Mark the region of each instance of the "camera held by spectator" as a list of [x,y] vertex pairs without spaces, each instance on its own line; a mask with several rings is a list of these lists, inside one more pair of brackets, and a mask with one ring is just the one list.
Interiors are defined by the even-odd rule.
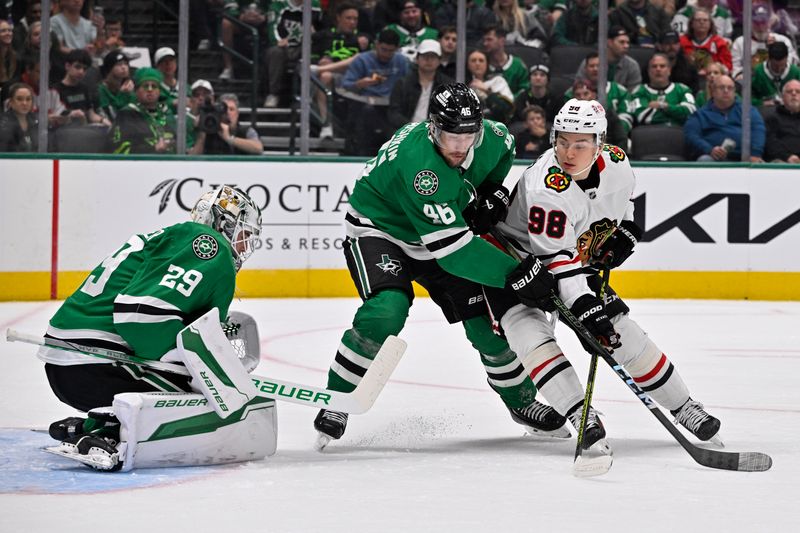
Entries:
[[211,97],[206,97],[199,109],[198,129],[210,135],[220,133],[222,123],[229,124],[228,111],[227,106],[222,102],[214,102]]

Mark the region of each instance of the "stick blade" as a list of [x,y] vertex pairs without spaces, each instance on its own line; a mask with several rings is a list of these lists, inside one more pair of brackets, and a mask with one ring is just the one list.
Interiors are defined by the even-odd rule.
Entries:
[[772,465],[772,459],[769,455],[758,452],[725,452],[702,448],[697,448],[690,452],[695,460],[701,465],[712,468],[735,471],[754,472],[768,471]]
[[348,411],[352,414],[362,414],[370,409],[386,384],[406,350],[408,343],[397,337],[390,334],[384,342],[372,363],[357,387],[351,394],[358,404],[358,408]]
[[594,477],[606,474],[610,469],[613,463],[613,456],[609,455],[601,455],[591,458],[580,455],[575,460],[573,464],[573,475],[580,478]]

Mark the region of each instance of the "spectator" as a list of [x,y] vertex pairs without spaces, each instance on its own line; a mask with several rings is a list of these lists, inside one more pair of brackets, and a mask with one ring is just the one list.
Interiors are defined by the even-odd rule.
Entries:
[[[466,0],[466,47],[475,47],[479,45],[488,27],[497,23],[494,13],[484,5],[473,0]],[[433,21],[433,27],[440,28],[447,26],[455,27],[457,20],[457,4],[456,0],[442,0],[434,12]]]
[[441,54],[441,46],[437,40],[428,39],[421,42],[417,50],[416,67],[412,67],[409,73],[396,84],[392,90],[388,112],[388,121],[393,129],[398,129],[409,122],[421,122],[428,119],[428,106],[432,91],[439,85],[453,82],[453,80],[443,75],[439,69]]
[[535,160],[549,148],[549,138],[550,134],[548,128],[544,109],[535,105],[524,108],[521,114],[524,118],[525,125],[525,129],[516,135],[516,158]]
[[731,53],[727,41],[716,33],[716,29],[708,11],[703,8],[695,8],[689,22],[689,31],[680,37],[682,46],[685,54],[700,76],[705,76],[708,65],[713,62],[720,62],[730,69],[732,64]]
[[197,134],[195,147],[202,147],[201,154],[212,155],[260,155],[263,151],[263,145],[256,131],[251,126],[243,126],[239,124],[239,102],[237,96],[231,93],[220,96],[219,102],[225,106],[225,112],[220,116],[216,117],[213,123],[216,127],[216,131],[208,131],[209,124],[201,119],[200,129]]
[[442,52],[439,70],[445,75],[452,79],[456,79],[456,61],[457,33],[455,27],[451,26],[446,26],[439,29],[439,41]]
[[66,73],[63,79],[54,86],[66,108],[67,112],[68,123],[78,125],[102,123],[110,126],[110,122],[97,113],[97,102],[93,95],[95,91],[83,82],[87,71],[93,62],[87,50],[74,49],[66,55],[65,63]]
[[[550,24],[550,27],[554,27],[566,11],[568,6],[568,0],[539,0],[537,6],[547,13],[548,20]],[[533,4],[534,0],[525,0],[526,5]]]
[[551,45],[583,45],[594,46],[598,41],[598,11],[593,0],[575,0],[571,5],[556,22],[551,40]]
[[515,119],[521,121],[526,121],[525,112],[529,107],[534,106],[540,107],[545,114],[546,122],[550,122],[563,104],[563,95],[559,94],[557,95],[552,93],[549,88],[549,66],[541,64],[539,65],[532,65],[529,70],[529,76],[530,88],[516,97],[514,105],[515,111]]
[[21,65],[20,65],[15,51],[12,44],[13,36],[13,27],[7,20],[0,20],[0,85],[4,84],[18,76]]
[[[628,141],[628,132],[631,128],[626,126],[611,106],[604,106],[606,111],[607,127],[606,142],[610,144],[622,147],[627,151]],[[579,100],[589,101],[597,99],[597,87],[596,83],[585,79],[577,79],[570,90],[565,95],[565,99],[569,93],[569,98],[573,97]]]
[[[742,105],[736,96],[734,80],[728,76],[720,76],[715,80],[711,89],[712,99],[688,118],[684,126],[684,134],[687,151],[699,161],[737,161],[741,159],[742,117]],[[755,108],[751,108],[751,162],[761,162],[765,141],[765,128],[763,120]]]
[[120,49],[107,53],[100,71],[104,79],[98,86],[98,107],[101,114],[110,121],[114,121],[119,111],[136,101],[134,82],[130,76],[129,59]]
[[[270,4],[270,0],[226,0],[224,11],[226,15],[230,16],[257,29],[262,38],[265,36],[268,9]],[[223,16],[221,23],[221,39],[225,47],[234,48],[234,37],[243,30]],[[233,57],[228,51],[223,51],[223,69],[218,78],[223,81],[233,78]]]
[[[700,7],[708,10],[719,35],[729,40],[733,34],[733,19],[729,10],[719,4],[717,0],[697,0],[696,7]],[[689,29],[689,21],[693,14],[695,6],[690,5],[686,5],[677,12],[672,19],[671,23],[673,30],[679,34],[687,33]]]
[[25,54],[23,52],[32,24],[40,21],[42,12],[41,7],[41,2],[37,0],[32,0],[27,2],[25,16],[14,25],[13,32],[13,46],[20,56]]
[[[283,91],[287,68],[290,64],[294,65],[298,62],[301,56],[303,0],[274,0],[270,3],[267,21],[267,31],[269,46],[266,51],[268,86],[264,107],[271,108],[277,107],[279,103],[279,96]],[[321,25],[321,12],[318,0],[312,0],[312,25],[315,29],[319,29]]]
[[437,39],[438,35],[437,30],[424,24],[423,14],[419,0],[403,0],[400,12],[399,23],[389,23],[385,28],[397,33],[400,39],[399,45],[403,52],[410,59],[416,57],[417,48],[423,40],[432,39]]
[[493,10],[498,24],[506,33],[506,42],[510,45],[522,45],[540,49],[545,48],[548,40],[548,33],[539,18],[540,11],[536,9],[523,11],[516,0],[495,0]]
[[490,73],[488,67],[488,57],[482,50],[474,50],[467,56],[468,85],[476,94],[483,105],[484,113],[484,118],[501,122],[507,123],[511,120],[514,110],[514,96],[505,78],[499,73]]
[[[28,29],[23,46],[18,52],[18,59],[20,63],[24,63],[21,58],[34,57],[39,58],[41,42],[41,22],[33,22]],[[50,71],[49,75],[51,80],[57,80],[63,78],[65,73],[64,66],[64,58],[55,33],[51,31],[51,37],[49,58],[50,64]],[[22,64],[20,70],[24,68]]]
[[50,19],[51,25],[59,40],[62,53],[67,54],[72,50],[81,49],[93,54],[94,48],[94,43],[97,38],[98,28],[93,22],[81,16],[84,0],[60,0],[59,4],[61,12]]
[[24,70],[20,78],[21,82],[33,88],[34,94],[33,113],[37,115],[40,105],[47,105],[48,125],[49,128],[57,128],[65,123],[67,110],[61,99],[57,90],[53,88],[49,89],[44,97],[39,96],[40,68],[39,55],[34,56],[27,56],[24,60]]
[[343,79],[340,94],[347,99],[347,123],[346,152],[351,155],[367,156],[375,153],[390,134],[387,113],[391,92],[396,82],[408,73],[409,61],[401,54],[397,54],[399,39],[397,33],[390,30],[383,30],[378,35],[374,50],[358,54],[348,68]]
[[187,117],[191,120],[187,120],[187,146],[193,147],[187,152],[192,155],[199,155],[203,153],[204,144],[196,142],[200,124],[201,118],[208,111],[214,112],[215,96],[213,87],[209,81],[202,79],[198,79],[192,84],[187,112]]
[[36,116],[32,113],[34,92],[30,86],[24,83],[16,83],[11,86],[9,91],[8,110],[0,115],[0,152],[36,152],[38,148],[38,125]]
[[773,106],[781,103],[781,92],[785,84],[790,80],[800,80],[800,69],[795,65],[789,63],[787,46],[782,42],[776,41],[768,45],[768,59],[754,68],[752,80],[752,99],[753,105],[762,106]]
[[620,26],[624,28],[632,44],[639,46],[653,47],[659,37],[671,29],[669,15],[661,8],[654,5],[647,0],[626,0],[609,14],[609,24]]
[[708,66],[705,81],[705,88],[695,94],[695,102],[698,109],[706,104],[711,98],[711,89],[715,80],[722,75],[730,76],[730,72],[726,66],[715,61]]
[[[784,35],[770,31],[770,12],[768,7],[762,4],[753,6],[752,19],[751,64],[753,68],[767,59],[767,45],[778,40],[786,45],[789,52],[789,63],[798,65],[798,56],[791,40]],[[734,40],[732,48],[732,70],[734,79],[741,80],[743,66],[742,62],[743,50],[743,36],[739,36]]]
[[[641,70],[637,62],[629,56],[627,54],[630,47],[630,40],[625,29],[619,26],[613,26],[609,29],[607,43],[608,73],[608,79],[616,82],[629,91],[641,83],[642,78],[641,74]],[[586,64],[586,58],[579,66],[576,78],[580,78],[587,79]]]
[[662,53],[655,53],[648,62],[648,72],[649,82],[641,85],[631,94],[628,107],[629,111],[634,117],[637,125],[650,124],[658,124],[674,126],[682,126],[690,114],[696,111],[694,98],[690,88],[680,83],[672,82],[671,77],[671,69],[668,57]]
[[[613,111],[615,120],[619,123],[609,128],[613,135],[617,135],[616,140],[619,141],[621,136],[627,137],[632,127],[633,121],[633,117],[629,114],[628,109],[629,93],[627,89],[615,81],[609,80],[606,84],[606,101],[602,103],[607,112]],[[599,56],[597,52],[590,52],[584,60],[585,66],[584,70],[585,78],[590,84],[595,93],[599,79]],[[565,93],[562,104],[573,97],[570,90]],[[624,143],[614,142],[617,146],[623,146]],[[577,96],[574,96],[579,99],[583,99]]]
[[103,57],[113,50],[118,50],[126,46],[122,36],[122,22],[118,19],[108,19],[105,23],[104,30],[102,38],[98,39],[97,44],[98,49],[96,55],[99,57]]
[[136,92],[136,102],[119,111],[111,131],[111,141],[114,153],[121,154],[139,154],[174,153],[176,127],[175,116],[164,103],[159,102],[162,75],[157,69],[146,67],[137,70],[134,77]]
[[796,164],[800,163],[800,80],[789,80],[784,85],[782,91],[782,103],[778,104],[775,112],[766,119],[766,137],[765,160],[773,162],[784,162]]
[[[682,83],[687,86],[694,92],[698,91],[700,82],[697,70],[688,60],[683,51],[679,34],[674,31],[669,31],[662,35],[656,45],[656,50],[667,55],[670,63],[672,81]],[[647,74],[645,71],[644,76],[644,81],[647,82]]]
[[195,46],[198,51],[205,51],[210,50],[211,46],[212,31],[210,22],[213,20],[216,25],[215,15],[219,14],[212,12],[212,4],[214,7],[223,5],[223,0],[189,0],[189,16],[190,46]]
[[482,43],[482,47],[489,61],[489,74],[497,73],[502,75],[508,84],[514,97],[528,89],[529,85],[527,66],[520,58],[507,53],[505,48],[506,42],[506,35],[505,30],[498,26],[489,26],[484,34]]
[[162,80],[160,90],[160,97],[161,101],[166,103],[172,108],[177,100],[179,95],[179,90],[177,76],[177,63],[175,51],[169,47],[162,47],[155,51],[153,58],[153,65],[161,72]]

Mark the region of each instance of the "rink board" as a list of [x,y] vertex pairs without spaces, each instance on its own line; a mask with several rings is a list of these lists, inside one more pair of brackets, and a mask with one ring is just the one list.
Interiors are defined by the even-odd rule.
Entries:
[[[201,192],[222,183],[235,184],[247,191],[264,211],[264,230],[259,250],[246,264],[239,279],[238,294],[243,297],[356,296],[342,256],[343,220],[349,194],[364,164],[360,161],[280,158],[249,160],[113,158],[90,159],[75,157],[66,159],[0,159],[0,198],[4,199],[0,217],[4,230],[0,239],[0,300],[32,300],[64,297],[74,291],[91,268],[134,233],[143,233],[186,220],[189,209]],[[651,165],[637,166],[636,219],[647,231],[636,252],[614,276],[614,285],[628,297],[800,299],[800,277],[795,266],[800,258],[800,214],[796,200],[800,195],[799,171],[787,166],[741,165],[713,168],[692,164],[677,166]],[[515,165],[511,177],[523,173],[525,165]]]

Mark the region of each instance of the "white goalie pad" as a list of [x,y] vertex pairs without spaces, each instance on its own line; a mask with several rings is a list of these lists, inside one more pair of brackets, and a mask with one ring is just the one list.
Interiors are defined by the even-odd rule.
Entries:
[[242,365],[233,347],[223,332],[218,318],[220,313],[217,308],[213,309],[179,332],[177,336],[177,350],[192,378],[191,384],[192,388],[202,393],[219,416],[225,418],[242,407],[249,401],[258,396],[249,376]]
[[227,319],[222,325],[223,331],[233,347],[247,373],[253,372],[260,362],[260,338],[257,325],[253,317],[246,313],[238,311],[230,311]]
[[275,401],[257,398],[233,413],[226,419],[220,418],[203,395],[191,393],[155,393],[123,393],[115,396],[113,404],[114,413],[121,423],[119,453],[123,464],[122,471],[128,471],[134,468],[146,468],[222,464],[258,460],[275,453],[277,438],[277,418]]

